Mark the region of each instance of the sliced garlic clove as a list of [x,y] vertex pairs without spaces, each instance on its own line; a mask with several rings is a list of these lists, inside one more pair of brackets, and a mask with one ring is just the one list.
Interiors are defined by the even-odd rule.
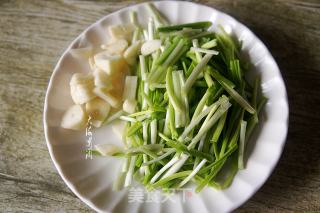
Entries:
[[100,98],[95,98],[86,103],[85,108],[87,115],[91,117],[93,121],[99,121],[103,122],[108,116],[110,111],[110,104]]
[[130,41],[132,37],[132,34],[136,28],[137,27],[133,24],[129,23],[130,24],[125,24],[113,25],[108,28],[109,33],[112,39],[115,40],[120,39],[124,39],[128,41]]
[[107,88],[101,88],[96,87],[93,91],[95,95],[96,95],[108,103],[114,108],[118,108],[120,104],[120,101],[112,95],[110,93]]
[[145,56],[150,54],[154,52],[160,48],[161,46],[161,40],[148,40],[150,41],[146,41],[141,47],[141,54]]
[[128,46],[128,41],[124,39],[118,39],[120,40],[116,40],[111,43],[105,45],[101,45],[101,48],[104,50],[108,51],[110,55],[120,54],[121,55],[125,50]]
[[108,51],[104,51],[95,55],[94,58],[95,65],[100,69],[107,73],[109,75],[111,75],[117,72],[121,72],[121,71],[126,65],[126,63],[124,59],[121,55],[113,55],[111,56]]
[[113,122],[112,125],[112,129],[115,134],[121,139],[122,139],[124,130],[126,125],[126,122],[125,121],[117,120]]
[[87,59],[92,56],[93,52],[93,48],[91,46],[89,47],[80,48],[70,49],[70,51],[69,51],[71,55],[75,58],[80,59]]
[[135,112],[135,110],[137,105],[137,101],[135,100],[130,100],[126,99],[123,103],[123,110],[126,112],[130,113],[130,114]]
[[104,156],[112,156],[118,153],[122,153],[124,152],[122,147],[111,144],[98,144],[96,145],[95,146],[96,150],[101,154]]
[[135,99],[136,95],[137,86],[138,82],[138,77],[136,76],[126,76],[124,87],[124,89],[122,97],[123,100],[128,99],[130,100]]
[[142,42],[140,41],[138,41],[134,43],[127,48],[123,55],[123,56],[127,62],[128,64],[133,65],[137,62],[138,55],[140,54]]
[[94,85],[97,87],[106,87],[111,89],[112,88],[112,84],[110,76],[103,71],[99,69],[95,69],[93,72],[94,81]]
[[70,85],[83,84],[93,84],[93,75],[91,73],[87,74],[83,73],[77,73],[73,74],[70,81]]
[[66,129],[79,130],[85,128],[87,121],[87,116],[85,112],[80,105],[73,105],[65,112],[62,119],[61,126],[62,127]]
[[83,104],[87,102],[96,97],[96,96],[92,91],[94,87],[93,84],[72,84],[74,85],[70,85],[70,91],[72,99],[73,99],[74,103],[79,104]]

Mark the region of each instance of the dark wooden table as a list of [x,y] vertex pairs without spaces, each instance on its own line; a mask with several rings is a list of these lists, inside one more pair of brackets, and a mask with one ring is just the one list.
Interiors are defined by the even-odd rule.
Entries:
[[[50,1],[30,0],[0,0],[0,212],[91,212],[91,210],[70,191],[59,176],[51,161],[45,142],[42,124],[43,105],[47,84],[55,64],[65,48],[74,38],[90,24],[103,16],[126,6],[134,4],[139,1],[106,1],[54,0]],[[288,90],[290,109],[290,123],[287,143],[279,163],[274,172],[263,187],[236,212],[320,212],[320,106],[320,0],[299,1],[291,0],[266,1],[246,0],[213,0],[199,2],[216,8],[233,16],[253,30],[264,42],[271,51],[280,67]]]

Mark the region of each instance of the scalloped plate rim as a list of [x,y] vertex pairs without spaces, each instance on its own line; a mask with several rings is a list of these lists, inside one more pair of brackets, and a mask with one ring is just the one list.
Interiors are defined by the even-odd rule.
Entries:
[[[61,56],[56,64],[49,81],[46,93],[44,106],[43,119],[44,130],[46,142],[51,158],[59,174],[63,180],[71,190],[78,198],[89,206],[94,210],[98,212],[102,212],[101,209],[97,208],[90,200],[80,195],[78,191],[74,187],[73,183],[70,182],[62,171],[60,166],[57,162],[56,158],[54,155],[52,145],[50,142],[48,134],[49,131],[47,122],[48,106],[48,98],[53,86],[53,82],[59,69],[62,62],[68,52],[79,39],[86,34],[86,33],[104,20],[116,13],[118,13],[129,10],[136,7],[148,3],[146,2],[142,2],[144,3],[134,4],[112,12],[96,21],[95,23],[91,24],[71,42]],[[222,14],[239,24],[246,29],[253,35],[257,42],[262,44],[267,51],[267,55],[275,62],[276,67],[279,72],[281,83],[284,87],[284,94],[285,104],[288,111],[285,116],[285,124],[286,126],[284,134],[284,138],[280,145],[280,151],[276,158],[275,163],[269,167],[270,169],[264,181],[263,179],[260,184],[256,185],[253,191],[244,201],[236,203],[234,206],[230,207],[227,211],[232,211],[239,207],[249,200],[264,184],[270,176],[279,161],[280,158],[283,151],[287,136],[289,120],[289,113],[288,98],[284,81],[282,75],[278,66],[275,60],[266,46],[250,29],[240,22],[231,16],[219,10],[209,6],[202,4],[192,2],[180,1],[154,1],[154,3],[158,4],[165,4],[171,2],[176,2],[180,4],[192,4],[195,6],[200,6],[208,8],[215,11],[220,14]]]

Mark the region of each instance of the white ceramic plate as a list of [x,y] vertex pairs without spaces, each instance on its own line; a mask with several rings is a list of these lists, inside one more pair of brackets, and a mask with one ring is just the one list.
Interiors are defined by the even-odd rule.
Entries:
[[[62,56],[56,66],[49,84],[46,97],[44,111],[44,122],[45,134],[49,151],[53,161],[59,173],[70,189],[83,201],[98,212],[176,212],[228,212],[240,206],[254,194],[268,178],[280,157],[287,133],[288,123],[288,107],[286,91],[278,66],[263,43],[246,27],[231,17],[219,11],[209,7],[189,2],[163,1],[153,3],[172,23],[203,21],[208,20],[212,22],[214,31],[219,23],[230,33],[243,42],[243,57],[252,64],[249,78],[256,75],[261,75],[263,95],[269,99],[263,111],[259,125],[249,143],[248,152],[249,158],[246,165],[246,169],[238,172],[231,186],[222,192],[208,187],[198,194],[191,192],[179,192],[168,197],[158,197],[162,200],[149,199],[157,193],[146,193],[139,188],[117,192],[112,192],[112,183],[120,165],[119,160],[112,158],[95,158],[86,161],[84,152],[87,148],[87,138],[84,131],[80,132],[65,130],[60,127],[61,118],[64,112],[72,103],[69,91],[69,81],[73,73],[80,72],[88,72],[89,68],[87,62],[79,61],[73,58],[69,52],[70,48],[89,45],[98,46],[107,41],[106,29],[108,25],[129,22],[129,11],[134,10],[138,12],[140,22],[146,24],[148,14],[144,4],[128,7],[104,17],[87,29],[75,39]],[[113,133],[110,127],[107,126],[93,131],[93,144],[110,142],[115,143],[119,140]],[[162,199],[169,199],[164,203]]]

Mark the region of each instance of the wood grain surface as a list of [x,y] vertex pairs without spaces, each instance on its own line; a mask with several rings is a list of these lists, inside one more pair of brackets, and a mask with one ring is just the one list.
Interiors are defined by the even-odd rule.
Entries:
[[[73,39],[89,25],[103,16],[119,9],[140,1],[106,1],[54,0],[50,1],[34,0],[0,0],[0,212],[93,212],[70,191],[59,176],[50,158],[45,142],[42,123],[43,103],[48,82],[55,64],[64,50]],[[279,65],[287,87],[290,106],[290,127],[284,152],[275,170],[264,186],[247,202],[235,212],[320,212],[320,106],[320,0],[299,1],[293,0],[275,0],[267,1],[245,0],[212,0],[199,2],[216,8],[233,16],[253,30],[263,41],[271,51]]]

